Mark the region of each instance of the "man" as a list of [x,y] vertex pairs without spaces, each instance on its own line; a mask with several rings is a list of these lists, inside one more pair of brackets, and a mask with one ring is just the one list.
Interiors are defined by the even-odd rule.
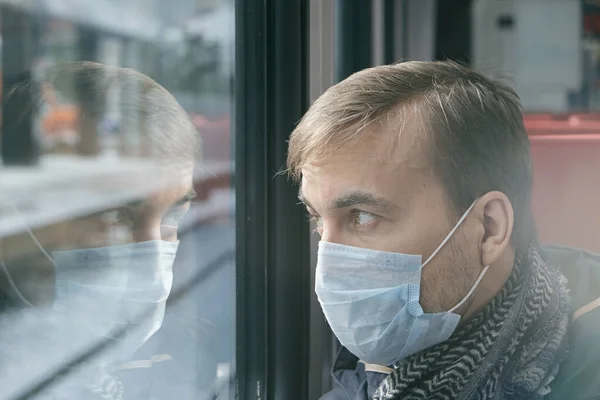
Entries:
[[[321,236],[316,273],[316,292],[327,320],[343,346],[334,367],[335,388],[322,399],[522,399],[551,398],[590,399],[600,395],[600,381],[595,379],[600,361],[600,349],[592,339],[599,331],[600,309],[592,302],[600,296],[598,256],[553,247],[543,254],[537,242],[530,203],[532,171],[527,133],[524,128],[518,96],[508,87],[452,62],[408,62],[362,70],[328,90],[315,102],[292,134],[289,145],[288,168],[301,183],[300,197],[314,221]],[[554,263],[565,268],[563,274],[553,267]]]
[[[0,284],[1,312],[0,347],[3,355],[0,367],[5,383],[0,390],[0,398],[13,398],[18,395],[29,398],[146,399],[157,394],[151,392],[153,381],[149,369],[153,362],[173,361],[171,355],[155,354],[140,369],[129,358],[161,328],[173,281],[173,267],[179,242],[178,224],[188,210],[193,196],[193,173],[199,141],[198,133],[185,112],[170,93],[148,77],[133,70],[87,62],[56,66],[49,75],[48,81],[66,97],[76,88],[79,112],[79,133],[97,136],[98,124],[117,108],[122,136],[134,135],[140,143],[138,148],[122,157],[81,161],[82,168],[115,163],[126,170],[117,175],[104,168],[78,192],[73,184],[52,176],[58,183],[50,182],[37,190],[54,190],[66,204],[109,204],[97,212],[63,221],[35,232],[30,228],[17,205],[12,205],[11,215],[20,221],[23,235],[3,242],[0,265],[4,274]],[[127,204],[115,202],[115,193],[129,195]],[[162,385],[177,393],[178,381]],[[22,253],[8,261],[7,253],[16,253],[11,244]],[[37,237],[41,235],[44,231],[48,243],[45,247]],[[32,90],[26,86],[14,90]]]

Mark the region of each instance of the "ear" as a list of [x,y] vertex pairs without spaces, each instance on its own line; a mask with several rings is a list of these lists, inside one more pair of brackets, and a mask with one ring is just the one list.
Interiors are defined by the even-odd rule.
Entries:
[[477,207],[480,211],[479,215],[482,215],[484,228],[484,234],[481,243],[481,256],[483,265],[490,265],[497,261],[510,245],[514,222],[514,212],[511,204],[505,193],[494,191],[484,194],[478,201]]

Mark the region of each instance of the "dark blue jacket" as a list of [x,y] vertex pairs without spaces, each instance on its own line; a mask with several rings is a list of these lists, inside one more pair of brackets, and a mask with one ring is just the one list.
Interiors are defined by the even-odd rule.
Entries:
[[[551,386],[551,392],[546,398],[550,400],[566,399],[571,400],[585,400],[600,399],[600,255],[565,247],[550,246],[544,248],[544,256],[549,263],[559,266],[563,274],[568,279],[573,311],[573,320],[569,334],[570,350],[568,358],[562,363],[558,374]],[[323,396],[320,400],[366,400],[371,399],[376,390],[391,370],[385,367],[370,365],[361,362],[346,349],[342,347],[333,366],[334,389]]]

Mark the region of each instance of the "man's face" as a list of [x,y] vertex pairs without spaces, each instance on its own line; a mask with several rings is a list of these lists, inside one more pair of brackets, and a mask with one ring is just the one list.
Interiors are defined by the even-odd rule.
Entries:
[[[57,247],[62,250],[102,247],[155,240],[161,240],[173,242],[178,241],[178,224],[189,209],[195,195],[193,191],[193,167],[167,169],[163,176],[152,176],[152,179],[164,181],[160,188],[145,199],[110,210],[44,228],[44,232],[33,231],[34,235],[44,244],[45,240],[41,238],[51,236],[59,243]],[[30,251],[22,250],[27,256],[6,263],[18,288],[29,301],[35,304],[45,304],[52,303],[54,299],[54,267],[40,252],[29,237],[24,234],[14,239],[18,243],[27,243]]]
[[[408,124],[398,139],[398,133],[378,128],[361,134],[360,138],[306,165],[302,170],[301,198],[316,221],[320,235],[323,241],[376,250],[423,255],[423,263],[440,244],[461,216],[456,215],[441,183],[434,176],[424,154],[429,140]],[[450,309],[462,299],[475,281],[481,269],[477,232],[480,228],[476,219],[468,217],[449,241],[422,271],[420,303],[425,312],[438,312]],[[460,309],[459,313],[468,308],[468,304]]]

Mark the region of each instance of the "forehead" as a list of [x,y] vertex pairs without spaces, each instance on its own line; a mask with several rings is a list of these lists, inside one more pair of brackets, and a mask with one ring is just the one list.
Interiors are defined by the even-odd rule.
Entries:
[[307,198],[316,196],[329,198],[342,195],[350,191],[366,191],[380,197],[396,197],[401,194],[408,196],[419,191],[419,187],[435,183],[426,158],[426,148],[428,141],[420,128],[414,122],[407,122],[400,131],[400,127],[377,125],[366,131],[359,134],[356,138],[337,149],[328,152],[302,167],[302,193]]

